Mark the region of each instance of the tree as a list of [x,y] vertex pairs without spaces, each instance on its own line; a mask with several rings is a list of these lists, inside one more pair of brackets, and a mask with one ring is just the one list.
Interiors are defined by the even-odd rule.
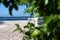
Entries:
[[[43,20],[45,21],[41,24],[41,27],[35,27],[35,26],[34,27],[32,23],[28,23],[28,25],[24,27],[28,27],[29,28],[29,31],[28,32],[26,32],[26,35],[28,35],[28,37],[25,36],[25,37],[23,38],[23,40],[27,39],[26,40],[28,40],[31,39],[31,35],[33,35],[33,37],[32,37],[34,40],[59,40],[60,39],[59,35],[60,36],[60,31],[59,30],[60,29],[60,0],[0,0],[0,3],[3,3],[7,8],[9,8],[9,11],[11,16],[12,15],[12,9],[15,8],[15,10],[18,10],[18,5],[26,5],[27,8],[25,9],[25,13],[30,13],[31,15],[33,15],[33,13],[35,13],[35,15],[37,15],[37,17],[41,17],[41,16],[45,18]],[[33,35],[34,34],[36,33],[36,35]],[[38,33],[40,33],[39,35]],[[38,15],[37,14],[38,14]],[[27,34],[28,33],[28,34]]]

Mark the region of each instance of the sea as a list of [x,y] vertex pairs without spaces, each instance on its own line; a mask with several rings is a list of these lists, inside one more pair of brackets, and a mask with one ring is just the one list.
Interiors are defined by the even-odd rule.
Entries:
[[0,17],[0,21],[3,20],[28,20],[28,18],[32,18],[34,17],[27,16],[23,16],[21,17]]

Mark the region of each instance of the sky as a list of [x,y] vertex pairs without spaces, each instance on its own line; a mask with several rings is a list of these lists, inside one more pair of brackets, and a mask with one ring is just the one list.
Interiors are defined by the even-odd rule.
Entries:
[[18,6],[19,10],[17,12],[14,8],[12,12],[14,14],[11,16],[9,15],[9,11],[8,8],[7,8],[2,4],[0,4],[0,17],[15,17],[25,16],[29,16],[29,14],[24,14],[24,9],[27,7],[25,5],[21,6]]

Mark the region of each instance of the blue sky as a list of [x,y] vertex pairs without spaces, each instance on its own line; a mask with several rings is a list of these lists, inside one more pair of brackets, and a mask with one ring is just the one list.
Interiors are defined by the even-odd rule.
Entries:
[[[16,17],[25,16],[29,16],[29,14],[24,14],[24,9],[26,8],[25,4],[24,6],[18,6],[19,10],[17,12],[14,8],[12,12],[14,14],[12,16]],[[8,8],[7,8],[2,4],[0,4],[0,17],[11,17],[9,14]]]

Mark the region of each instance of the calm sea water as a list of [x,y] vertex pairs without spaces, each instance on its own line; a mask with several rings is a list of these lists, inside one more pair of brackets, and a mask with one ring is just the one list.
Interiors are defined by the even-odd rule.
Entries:
[[28,20],[28,18],[33,18],[31,17],[0,17],[0,20]]

